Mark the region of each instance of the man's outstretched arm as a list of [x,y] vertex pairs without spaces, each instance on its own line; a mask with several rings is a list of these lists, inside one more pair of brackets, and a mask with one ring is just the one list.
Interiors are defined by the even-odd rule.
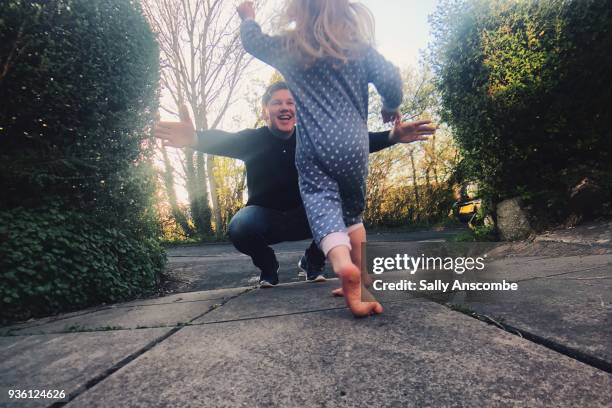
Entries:
[[154,131],[155,137],[163,140],[164,146],[174,147],[178,148],[189,147],[210,154],[235,158],[242,159],[249,149],[248,144],[249,139],[247,134],[253,130],[247,130],[234,133],[217,130],[196,131],[188,111],[187,107],[183,105],[179,109],[179,113],[180,121],[176,122],[166,121],[160,121],[157,125]]
[[374,132],[369,132],[369,152],[372,153],[376,152],[394,145],[395,143],[390,141],[389,136],[391,131],[387,130],[388,131]]
[[370,153],[374,153],[397,143],[409,143],[428,140],[428,136],[435,134],[437,127],[431,125],[431,121],[416,121],[412,122],[396,122],[393,129],[390,131],[376,132],[369,132],[369,139]]

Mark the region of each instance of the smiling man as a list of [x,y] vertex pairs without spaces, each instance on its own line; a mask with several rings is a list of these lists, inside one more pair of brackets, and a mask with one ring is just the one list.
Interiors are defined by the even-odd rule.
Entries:
[[[284,82],[276,82],[269,87],[262,98],[263,116],[267,126],[256,129],[247,129],[234,133],[217,130],[196,131],[185,107],[181,108],[181,122],[160,122],[155,130],[155,136],[164,140],[165,146],[178,147],[192,147],[205,153],[235,158],[245,162],[247,178],[248,198],[246,206],[236,213],[229,225],[230,240],[239,251],[251,257],[253,262],[261,271],[260,286],[269,287],[277,284],[279,265],[274,252],[270,245],[282,242],[304,240],[312,237],[299,191],[295,157],[296,138],[295,134],[296,108],[293,96]],[[370,152],[374,152],[395,144],[426,140],[426,136],[434,133],[436,129],[427,125],[428,121],[397,123],[393,131],[370,133]],[[308,280],[317,282],[326,280],[323,271],[325,256],[313,241],[299,262],[299,267],[305,271]]]

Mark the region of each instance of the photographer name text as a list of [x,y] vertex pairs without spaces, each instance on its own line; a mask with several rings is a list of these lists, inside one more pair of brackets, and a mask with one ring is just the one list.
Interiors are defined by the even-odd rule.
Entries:
[[418,282],[407,280],[402,280],[395,282],[385,282],[379,279],[373,281],[373,289],[377,291],[426,291],[439,292],[462,291],[514,291],[518,290],[518,284],[514,282],[508,282],[504,280],[500,282],[463,282],[456,280],[449,282],[445,282],[441,280],[419,280]]

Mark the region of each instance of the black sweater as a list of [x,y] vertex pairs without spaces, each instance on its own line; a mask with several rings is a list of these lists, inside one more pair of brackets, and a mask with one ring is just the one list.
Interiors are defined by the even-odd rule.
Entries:
[[[255,205],[280,210],[290,210],[303,205],[300,195],[298,183],[298,176],[295,164],[295,152],[296,142],[295,133],[286,140],[274,135],[267,126],[256,129],[247,129],[234,133],[217,130],[198,131],[198,150],[210,154],[235,158],[244,161],[246,166],[248,193],[249,197],[247,205]],[[375,152],[393,145],[388,139],[389,131],[370,133],[370,152]]]

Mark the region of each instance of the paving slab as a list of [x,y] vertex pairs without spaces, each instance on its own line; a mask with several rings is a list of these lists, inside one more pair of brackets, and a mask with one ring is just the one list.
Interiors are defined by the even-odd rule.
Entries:
[[491,278],[504,279],[515,282],[536,278],[551,276],[582,271],[587,271],[604,267],[612,268],[612,254],[604,254],[602,255],[547,257],[522,257],[498,259],[486,264],[487,268],[481,272],[475,271],[469,274],[471,279],[482,279]]
[[[340,281],[336,278],[321,283],[305,282],[282,284],[273,288],[263,289],[257,289],[244,294],[228,303],[195,320],[194,324],[245,319],[250,319],[322,310],[344,308],[346,307],[344,299],[340,297],[335,297],[331,295],[332,290],[340,287]],[[394,296],[387,296],[385,300],[390,301],[406,300],[406,294],[399,293]]]
[[[249,287],[182,293],[161,297],[137,300],[118,304],[101,306],[90,308],[75,312],[68,313],[37,319],[32,319],[26,322],[0,328],[0,336],[19,333],[36,333],[48,331],[52,328],[57,331],[58,327],[67,327],[74,326],[76,321],[84,321],[88,319],[88,315],[95,314],[93,318],[97,320],[99,315],[94,313],[106,310],[111,310],[115,308],[129,308],[135,306],[145,306],[195,302],[211,300],[223,301],[231,297],[250,289]],[[44,326],[41,330],[37,328]]]
[[[412,274],[406,271],[399,271],[385,272],[379,275],[369,274],[373,281],[400,283],[407,281],[412,282],[414,289],[402,291],[390,291],[379,283],[370,290],[381,301],[395,300],[401,298],[424,297],[443,292],[442,300],[453,297],[453,285],[455,281],[464,283],[473,282],[524,282],[536,279],[561,277],[577,273],[585,273],[605,271],[612,269],[612,255],[597,255],[595,256],[575,256],[560,258],[532,257],[506,258],[485,262],[486,267],[483,271],[474,270],[459,274],[449,270],[419,270]],[[493,303],[498,299],[496,292],[479,292],[473,291],[468,294],[478,300]],[[420,282],[434,283],[441,282],[450,286],[444,289],[440,284],[435,289],[421,290]],[[520,302],[520,291],[514,295],[514,301]],[[463,298],[466,294],[461,294],[458,298]],[[434,300],[440,300],[439,296]]]
[[137,300],[114,305],[114,307],[148,306],[181,303],[195,302],[213,300],[226,300],[230,298],[252,289],[252,287],[239,287],[235,288],[201,291],[199,291],[180,293],[161,297]]
[[[430,301],[411,300],[387,305],[384,315],[356,320],[344,309],[186,327],[73,400],[69,407],[238,407],[242,406],[321,407],[505,406],[608,407],[612,404],[612,376],[606,373]],[[270,293],[269,302],[281,302]],[[228,303],[243,301],[247,297],[240,297]]]
[[590,269],[518,282],[518,291],[489,292],[461,291],[453,293],[437,294],[433,298],[491,318],[503,324],[509,325],[521,331],[527,332],[566,347],[574,349],[612,364],[612,265],[601,265]]
[[99,332],[93,333],[75,333],[56,335],[0,337],[0,407],[45,407],[62,400],[54,399],[8,399],[8,389],[29,390],[64,390],[67,395],[96,376],[101,374],[131,354],[136,352],[151,342],[167,333],[169,329],[142,329],[144,330]]
[[[518,256],[508,249],[509,244],[489,243],[445,243],[441,244],[425,242],[375,242],[368,245],[366,253],[366,258],[368,262],[369,272],[373,272],[374,260],[382,258],[389,258],[402,257],[418,258],[422,257],[447,259],[468,257],[473,258],[483,258],[485,268],[481,271],[477,270],[467,271],[464,276],[468,276],[476,278],[490,278],[497,277],[508,280],[516,281],[587,269],[601,266],[612,265],[612,253],[603,253],[575,255],[572,251],[564,254],[551,253],[545,248],[539,248],[534,252],[534,246],[548,245],[548,243],[521,243],[522,249],[517,253],[524,253],[537,252],[538,255]],[[392,268],[384,267],[386,271],[412,266],[407,262],[391,262]],[[431,262],[429,270],[425,270],[421,266],[416,273],[425,276],[433,272],[435,263]],[[572,247],[576,246],[567,244]]]
[[562,242],[551,240],[541,240],[536,237],[534,241],[520,241],[500,243],[496,252],[499,254],[504,254],[509,257],[543,256],[550,257],[584,256],[589,255],[593,255],[612,254],[612,245],[606,245],[587,242]]
[[345,307],[344,299],[331,296],[331,291],[341,285],[337,279],[321,283],[304,282],[278,285],[272,288],[254,290],[244,294],[228,303],[195,320],[193,324],[252,318],[256,318],[311,311]]
[[[250,258],[235,251],[235,253],[219,256],[195,257],[191,256],[179,257],[170,257],[166,267],[166,273],[169,277],[181,280],[181,287],[194,291],[199,291],[257,285],[259,281],[260,271],[253,264]],[[304,251],[293,252],[277,252],[276,256],[280,266],[279,273],[280,281],[284,283],[302,281],[305,279],[299,276],[299,271],[297,264]],[[328,265],[325,271],[329,277],[334,277]]]
[[[166,275],[171,279],[177,281],[168,285],[169,290],[186,291],[201,291],[214,289],[256,285],[259,280],[259,271],[253,264],[249,257],[238,252],[230,243],[225,244],[211,244],[171,247],[167,249],[168,261],[166,268]],[[312,242],[309,240],[279,243],[271,246],[275,251],[280,267],[279,274],[282,283],[304,281],[298,274],[297,262]],[[393,240],[394,242],[401,241],[443,241],[459,233],[461,229],[449,229],[449,230],[382,233],[373,233],[368,235],[368,239],[374,242]],[[324,270],[328,277],[335,277],[328,264]]]
[[108,328],[119,329],[181,325],[187,323],[212,309],[230,298],[251,289],[249,288],[238,288],[238,289],[178,294],[167,297],[137,301],[114,305],[94,312],[50,321],[43,324],[24,327],[17,326],[9,332],[14,335],[18,335],[97,330]]
[[104,305],[89,308],[73,312],[64,313],[57,315],[40,318],[32,318],[27,321],[6,326],[0,327],[0,336],[5,336],[22,329],[28,329],[54,322],[76,317],[82,316],[106,309],[110,308],[112,306]]

